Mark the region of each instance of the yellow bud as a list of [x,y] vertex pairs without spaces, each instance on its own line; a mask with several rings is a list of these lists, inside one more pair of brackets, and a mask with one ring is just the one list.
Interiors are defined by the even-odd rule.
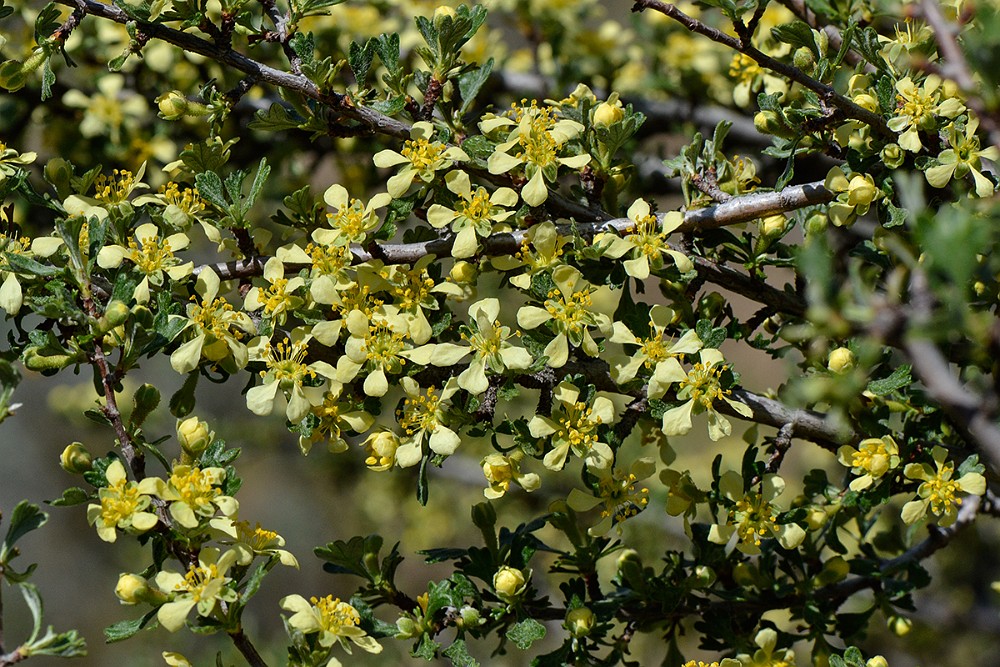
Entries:
[[890,168],[897,168],[902,165],[905,160],[905,152],[898,144],[893,143],[885,145],[880,152],[880,156],[884,164]]
[[783,214],[778,214],[761,219],[760,228],[762,234],[766,237],[776,237],[783,233],[787,225],[787,220]]
[[473,284],[477,279],[479,271],[476,265],[466,261],[456,261],[449,274],[452,281],[458,284]]
[[879,106],[877,99],[873,96],[867,93],[860,93],[862,94],[855,95],[853,99],[854,103],[868,111],[873,112],[878,112]]
[[79,442],[73,442],[64,449],[60,457],[60,465],[66,471],[73,474],[81,474],[92,469],[92,457],[88,450]]
[[912,621],[907,618],[899,616],[892,616],[887,619],[887,626],[890,631],[896,635],[902,637],[909,633],[912,628]]
[[211,443],[214,438],[214,432],[212,432],[206,422],[198,420],[198,417],[190,417],[182,421],[179,421],[176,428],[178,440],[183,450],[189,454],[196,455],[204,451]]
[[855,356],[851,350],[845,347],[839,347],[830,352],[827,365],[828,369],[835,373],[843,373],[854,367],[855,363]]
[[130,311],[129,307],[123,302],[119,300],[113,300],[106,306],[104,315],[95,322],[94,327],[94,331],[95,335],[102,335],[125,323],[129,315]]
[[807,71],[811,71],[816,62],[814,54],[810,48],[803,46],[795,51],[793,55],[793,64],[799,69]]
[[449,6],[441,5],[436,8],[434,12],[434,18],[435,22],[437,22],[445,17],[449,18],[454,19],[456,15],[455,9]]
[[526,588],[526,579],[524,574],[521,570],[507,566],[501,566],[495,574],[493,578],[493,586],[499,597],[510,602],[522,594]]
[[830,515],[822,508],[816,506],[809,508],[806,518],[806,521],[809,529],[814,531],[820,529],[827,521]]
[[171,121],[177,120],[181,118],[187,113],[190,103],[183,94],[176,90],[172,90],[157,97],[156,100],[161,118]]
[[593,117],[593,122],[596,127],[606,127],[621,121],[624,119],[625,113],[620,102],[617,101],[613,104],[607,102],[603,102],[594,110]]
[[365,461],[369,469],[378,472],[386,471],[395,464],[396,451],[400,443],[399,438],[396,434],[390,431],[376,431],[367,437],[363,445],[369,454]]
[[870,204],[879,195],[879,189],[875,186],[874,181],[870,175],[864,174],[856,174],[851,180],[849,184],[848,195],[848,203],[853,206]]
[[140,576],[129,573],[121,573],[114,592],[123,605],[134,605],[143,601],[148,596],[149,590],[148,583],[146,579]]
[[573,637],[583,637],[589,635],[595,622],[596,618],[592,610],[587,607],[579,607],[570,610],[567,614],[564,625]]
[[869,659],[866,663],[866,667],[888,667],[888,663],[886,659],[881,655],[877,655]]
[[775,110],[764,110],[755,114],[754,119],[754,126],[760,133],[789,138],[792,134],[791,128],[788,127],[780,115]]

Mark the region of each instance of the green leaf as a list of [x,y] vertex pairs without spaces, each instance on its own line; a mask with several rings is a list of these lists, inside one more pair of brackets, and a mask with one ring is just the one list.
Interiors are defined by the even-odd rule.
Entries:
[[224,211],[228,210],[228,203],[224,194],[222,181],[218,174],[213,171],[207,171],[196,175],[195,180],[199,195],[203,198]]
[[462,142],[461,147],[471,158],[475,159],[486,160],[494,151],[496,145],[486,137],[482,135],[472,135]]
[[275,101],[267,110],[259,110],[249,124],[250,129],[275,132],[291,129],[298,129],[304,121],[300,116],[294,115],[292,111]]
[[258,199],[271,170],[270,166],[266,162],[266,157],[261,159],[253,182],[250,187],[250,191],[247,197],[244,201],[243,210],[244,215],[250,210]]
[[453,644],[443,651],[442,654],[458,667],[479,667],[479,663],[470,655],[465,641],[461,639],[456,639]]
[[388,35],[384,34],[380,35],[376,38],[375,47],[381,61],[388,71],[391,77],[395,75],[400,71],[399,61],[400,51],[400,41],[398,33],[392,33]]
[[349,48],[348,61],[358,86],[362,88],[366,80],[376,52],[376,40],[370,37],[363,46],[357,42],[352,42]]
[[56,80],[56,76],[51,66],[51,58],[46,58],[42,67],[42,77],[41,100],[44,101],[52,97],[52,87]]
[[38,506],[23,500],[15,506],[9,520],[8,530],[3,542],[3,547],[0,551],[0,557],[10,552],[16,542],[28,533],[41,527],[48,521],[48,515],[40,510]]
[[462,100],[461,113],[466,113],[493,70],[494,62],[494,58],[489,58],[482,66],[464,73],[458,77],[458,86]]
[[41,629],[43,610],[43,601],[36,587],[32,584],[26,582],[22,582],[17,584],[28,607],[32,617],[33,628],[29,638],[24,644],[32,644],[37,637]]
[[866,390],[878,396],[883,396],[908,386],[912,383],[911,372],[911,366],[904,364],[895,369],[892,374],[885,378],[870,382]]
[[400,113],[406,107],[406,99],[402,96],[396,96],[386,100],[377,100],[368,105],[369,107],[388,116],[394,116]]
[[546,631],[545,626],[530,617],[513,625],[506,633],[506,637],[516,645],[520,650],[527,650],[535,642],[545,637]]
[[52,506],[71,506],[81,504],[90,500],[90,494],[86,491],[78,487],[72,487],[64,490],[61,497],[47,503]]
[[4,256],[10,269],[16,273],[21,275],[43,277],[50,277],[59,273],[60,269],[50,265],[43,264],[31,258],[21,254],[13,253],[4,253]]
[[705,348],[718,348],[726,339],[726,329],[723,327],[713,327],[711,321],[706,319],[701,319],[696,324],[695,329]]
[[435,658],[440,647],[439,643],[433,640],[429,634],[422,634],[420,643],[414,647],[410,654],[414,657],[421,658],[427,661],[431,661]]
[[42,44],[49,40],[52,34],[61,24],[60,18],[61,12],[59,7],[54,3],[50,2],[40,11],[35,20],[34,25],[34,31],[35,43]]
[[811,28],[805,23],[801,21],[796,21],[791,23],[778,26],[771,29],[772,36],[777,40],[791,45],[795,47],[800,47],[804,46],[810,49],[815,55],[819,56],[816,46]]
[[314,549],[314,553],[318,558],[327,561],[324,570],[335,573],[348,573],[368,579],[374,583],[378,580],[379,570],[369,567],[369,560],[377,561],[383,542],[382,536],[376,535],[370,535],[366,537],[356,536],[346,542],[341,540],[329,543],[324,547],[318,547]]
[[129,638],[133,636],[140,630],[148,624],[151,619],[155,617],[157,610],[153,609],[148,612],[140,618],[132,620],[120,621],[104,629],[104,635],[107,643],[115,643]]
[[183,418],[190,414],[194,407],[195,403],[195,398],[194,394],[196,389],[199,376],[197,370],[189,373],[181,387],[171,397],[169,403],[169,409],[171,414],[178,418]]
[[297,56],[305,63],[312,63],[315,58],[315,38],[313,33],[297,32],[289,39],[289,45]]

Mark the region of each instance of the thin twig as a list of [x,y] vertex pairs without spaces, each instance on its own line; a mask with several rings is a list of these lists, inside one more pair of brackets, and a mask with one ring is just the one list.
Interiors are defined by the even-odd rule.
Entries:
[[809,76],[796,67],[781,62],[762,52],[751,44],[749,40],[738,39],[687,15],[672,4],[656,0],[636,0],[632,10],[641,12],[646,9],[653,9],[677,21],[690,31],[702,35],[749,57],[761,66],[774,72],[816,93],[830,104],[840,110],[846,117],[855,119],[867,124],[881,134],[887,136],[895,136],[881,116],[861,107],[829,86]]

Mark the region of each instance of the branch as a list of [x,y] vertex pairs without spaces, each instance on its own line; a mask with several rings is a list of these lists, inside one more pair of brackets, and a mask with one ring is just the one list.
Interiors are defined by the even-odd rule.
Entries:
[[240,630],[229,635],[236,647],[252,667],[268,667],[267,664],[245,634],[241,628]]
[[930,396],[940,403],[942,408],[965,439],[982,451],[994,470],[1000,470],[1000,429],[994,419],[995,415],[996,397],[991,397],[987,400],[969,390],[952,373],[948,362],[937,346],[921,329],[926,330],[930,325],[933,304],[925,275],[921,269],[914,269],[911,278],[911,296],[912,313],[910,319],[911,326],[902,344],[919,378],[926,387]]
[[891,131],[881,116],[863,108],[844,96],[837,93],[835,89],[807,75],[801,70],[777,60],[760,51],[749,42],[726,34],[685,14],[674,5],[660,0],[635,0],[633,11],[640,12],[646,9],[653,9],[679,22],[692,32],[702,35],[749,57],[757,63],[814,92],[841,111],[846,117],[855,119],[867,124],[883,135],[894,137],[895,133]]

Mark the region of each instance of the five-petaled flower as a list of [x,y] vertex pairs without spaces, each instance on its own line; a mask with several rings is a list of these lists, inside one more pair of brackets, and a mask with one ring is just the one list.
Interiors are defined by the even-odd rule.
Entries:
[[871,486],[874,482],[899,465],[900,461],[898,446],[891,436],[884,436],[880,438],[867,438],[858,443],[857,448],[847,445],[840,447],[837,454],[840,463],[851,468],[854,474],[861,475],[850,483],[849,488],[854,491],[861,491]]
[[488,485],[484,490],[484,496],[491,500],[502,497],[509,490],[512,483],[522,487],[526,492],[531,492],[539,488],[541,481],[539,476],[534,473],[523,473],[520,469],[523,453],[516,451],[510,454],[492,453],[484,458],[481,463]]
[[161,287],[164,282],[164,274],[173,281],[177,282],[190,275],[193,270],[193,262],[182,263],[173,252],[186,248],[190,242],[187,236],[181,232],[175,233],[164,239],[160,239],[158,227],[152,223],[145,223],[136,228],[134,238],[129,240],[127,247],[119,245],[107,245],[98,252],[97,261],[102,268],[116,268],[126,259],[133,263],[138,271],[144,276],[133,292],[133,297],[139,304],[148,302],[150,294],[150,285]]
[[627,216],[634,224],[624,236],[618,236],[608,233],[600,234],[595,237],[594,242],[604,256],[618,259],[629,253],[631,257],[623,262],[626,273],[636,279],[643,280],[649,277],[651,269],[662,270],[664,253],[670,257],[681,273],[692,271],[693,263],[686,255],[669,247],[666,240],[668,235],[683,223],[684,215],[678,211],[671,211],[663,214],[662,221],[655,215],[650,212],[649,204],[642,199],[638,199],[628,209]]
[[179,526],[189,529],[197,528],[201,521],[215,516],[217,509],[225,516],[234,516],[238,510],[239,506],[235,498],[224,494],[221,488],[226,476],[225,469],[218,467],[201,468],[191,465],[178,464],[173,467],[170,478],[165,481],[157,478],[153,480],[155,485],[154,494],[169,503],[169,513]]
[[320,378],[334,379],[337,371],[329,363],[317,360],[307,364],[308,345],[313,335],[300,327],[293,330],[287,340],[279,340],[275,345],[270,339],[261,337],[250,348],[250,360],[264,362],[266,369],[259,372],[264,383],[248,390],[246,396],[247,406],[255,415],[266,416],[276,409],[283,410],[289,422],[296,424],[306,417],[312,408],[322,403],[326,388]]
[[912,524],[924,517],[928,511],[940,518],[939,525],[947,527],[957,520],[958,506],[962,504],[960,493],[982,495],[986,490],[986,480],[980,471],[982,466],[976,466],[957,479],[953,479],[955,467],[953,462],[947,460],[948,451],[944,447],[935,446],[931,454],[935,467],[927,463],[910,463],[904,469],[904,477],[921,482],[917,490],[917,498],[905,504],[902,510],[902,517],[905,523]]
[[434,386],[423,390],[412,377],[402,377],[401,384],[407,396],[398,415],[398,420],[404,434],[400,439],[400,444],[395,453],[396,459],[400,467],[409,467],[419,462],[424,454],[424,441],[436,455],[447,456],[453,454],[461,443],[459,436],[445,423],[447,411],[450,407],[450,399],[459,389],[457,381],[452,377],[439,392]]
[[709,436],[714,442],[730,434],[732,429],[731,423],[715,409],[715,401],[722,399],[737,413],[748,418],[753,416],[750,407],[740,402],[729,398],[730,390],[721,388],[721,376],[724,369],[724,357],[718,349],[705,348],[700,351],[700,359],[679,383],[680,388],[677,392],[677,399],[685,402],[666,411],[663,416],[662,428],[665,435],[684,435],[692,428],[692,415],[707,412]]
[[[287,620],[287,624],[290,629],[303,635],[317,635],[316,640],[322,648],[331,648],[337,643],[350,654],[348,640],[368,653],[379,654],[382,650],[382,646],[359,626],[361,619],[357,610],[349,604],[331,596],[320,598],[313,597],[308,600],[296,594],[284,597],[280,602],[281,608],[293,614]],[[324,665],[341,665],[338,660],[332,658]]]
[[448,173],[445,179],[447,188],[459,197],[452,208],[439,204],[433,204],[427,211],[427,222],[436,228],[442,228],[449,225],[456,235],[452,247],[452,257],[465,258],[473,256],[476,252],[479,238],[487,237],[494,231],[495,227],[513,215],[515,211],[509,209],[517,204],[518,196],[512,189],[504,187],[497,188],[492,193],[480,186],[473,190],[468,173],[456,170]]
[[517,318],[518,324],[525,329],[533,329],[545,323],[556,336],[545,347],[544,353],[548,358],[548,365],[553,368],[561,368],[568,362],[570,344],[592,357],[598,356],[599,349],[590,332],[590,327],[598,327],[603,333],[611,326],[611,320],[607,315],[592,310],[593,302],[592,295],[597,289],[586,281],[578,270],[568,265],[561,265],[552,272],[552,279],[555,284],[548,294],[543,307],[525,306],[518,311]]
[[697,353],[702,347],[702,342],[694,330],[688,330],[678,339],[672,342],[666,339],[666,329],[674,317],[674,310],[656,303],[650,310],[649,337],[637,337],[624,322],[614,321],[611,342],[638,347],[631,357],[614,357],[610,362],[612,378],[619,384],[624,384],[635,378],[641,368],[650,373],[647,388],[647,398],[657,398],[662,397],[672,384],[683,381],[687,376],[679,360],[680,355]]
[[232,373],[246,366],[248,359],[248,351],[242,339],[256,330],[252,321],[246,313],[235,311],[232,305],[223,297],[218,296],[221,282],[218,276],[209,266],[199,273],[194,289],[201,299],[192,296],[192,303],[187,305],[186,323],[178,336],[185,337],[194,334],[171,354],[170,361],[172,368],[179,373],[188,373],[196,369],[203,359],[221,366]]
[[719,481],[720,498],[725,514],[724,519],[711,527],[708,539],[713,543],[726,544],[733,538],[738,540],[735,548],[746,554],[758,554],[763,539],[775,538],[784,549],[793,549],[803,542],[806,531],[796,523],[778,524],[778,516],[781,512],[773,502],[786,489],[783,478],[772,474],[764,475],[758,490],[745,489],[743,477],[734,471],[723,473]]
[[642,457],[633,462],[627,469],[619,466],[593,469],[589,471],[594,477],[592,492],[586,493],[576,488],[572,489],[567,499],[568,506],[577,511],[588,511],[601,505],[601,520],[587,531],[592,535],[603,535],[614,525],[621,534],[621,524],[645,509],[649,499],[649,489],[643,486],[636,486],[639,482],[651,476],[655,471],[656,465],[652,457]]
[[588,402],[580,401],[580,389],[571,383],[561,382],[552,393],[558,404],[551,416],[535,415],[528,424],[530,434],[536,438],[547,438],[553,448],[543,457],[543,464],[551,470],[562,470],[571,451],[583,460],[589,468],[607,468],[613,460],[613,453],[609,445],[600,440],[599,430],[602,425],[610,425],[614,419],[614,404],[605,396],[597,396]]
[[217,548],[205,547],[200,550],[198,564],[191,564],[184,575],[164,570],[158,573],[154,579],[155,585],[161,592],[170,596],[170,601],[160,606],[157,612],[157,619],[164,628],[171,632],[175,632],[183,626],[190,611],[196,607],[199,616],[208,617],[212,615],[219,602],[232,602],[238,599],[238,593],[231,587],[232,579],[226,576],[229,569],[237,560],[237,552],[230,550],[221,554]]
[[99,504],[88,505],[87,518],[89,523],[96,526],[99,538],[107,542],[115,542],[117,537],[116,528],[130,533],[141,534],[153,528],[158,520],[154,513],[146,511],[151,503],[151,496],[156,489],[157,478],[147,478],[137,483],[127,479],[125,468],[119,460],[115,460],[106,468],[105,475],[108,485],[100,488],[98,492]]
[[419,121],[412,126],[409,140],[405,141],[401,153],[388,149],[376,153],[373,159],[375,165],[382,168],[404,165],[402,169],[388,180],[386,185],[388,193],[393,198],[403,197],[415,179],[419,179],[425,183],[429,183],[434,180],[435,172],[447,169],[456,161],[468,161],[470,157],[460,148],[447,145],[439,141],[433,141],[435,130],[431,122]]

